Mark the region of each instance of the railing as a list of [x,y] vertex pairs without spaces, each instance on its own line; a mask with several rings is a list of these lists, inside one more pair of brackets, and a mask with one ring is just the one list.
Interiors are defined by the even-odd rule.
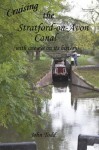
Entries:
[[[0,150],[23,150],[21,149],[26,150],[37,150],[37,147],[35,142],[22,142],[18,143],[1,143],[0,146]],[[87,145],[89,145],[93,146],[95,144],[99,144],[99,136],[95,136],[83,135],[79,135],[78,138],[78,146],[77,150],[87,150]]]
[[37,150],[36,143],[34,142],[22,142],[20,143],[4,143],[0,144],[0,150]]
[[99,144],[99,136],[95,136],[83,135],[79,135],[78,138],[78,146],[77,150],[87,150],[87,145],[89,145],[93,146],[95,144]]

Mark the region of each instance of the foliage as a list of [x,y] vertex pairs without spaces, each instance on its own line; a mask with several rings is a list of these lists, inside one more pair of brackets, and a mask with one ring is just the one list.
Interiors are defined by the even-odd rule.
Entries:
[[[37,61],[35,60],[33,61],[33,65],[34,65],[35,72],[33,76],[33,82],[36,83],[40,78],[42,78],[49,70],[51,66],[51,59],[49,59],[48,57],[45,57],[45,60],[44,57],[43,58],[41,57],[41,60],[39,60]],[[42,59],[43,59],[43,60]],[[37,69],[36,69],[37,68]]]
[[95,57],[98,61],[99,59],[99,47],[95,52]]
[[[26,72],[27,58],[25,54],[26,53],[20,52],[14,52],[10,55],[13,56],[10,60],[1,64],[0,65],[0,102],[0,124],[4,126],[8,126],[7,125],[16,123],[16,124],[20,121],[24,120],[27,115],[29,115],[33,108],[32,101],[30,101],[29,94],[29,87],[30,89],[28,82],[25,81],[23,77]],[[22,58],[23,56],[23,60]]]
[[[67,31],[62,32],[64,31],[60,31],[59,33],[58,31],[57,41],[56,41],[53,43],[51,42],[46,45],[49,47],[56,47],[56,46],[60,48],[60,52],[62,50],[65,50],[61,48],[63,47],[67,48],[68,51],[71,47],[74,47],[74,42],[73,38],[75,38],[71,35],[73,34]],[[53,50],[53,49],[52,48],[52,50]],[[54,50],[55,52],[55,49]],[[57,50],[57,49],[56,48],[56,50]]]
[[93,48],[93,45],[95,41],[95,39],[92,33],[93,32],[87,31],[81,31],[83,32],[79,31],[74,33],[76,34],[74,35],[75,39],[75,45],[81,49],[84,50],[85,49],[89,49],[89,50]]
[[78,65],[82,66],[81,65],[83,66],[84,65],[89,65],[90,64],[88,60],[89,57],[90,59],[90,56],[84,55],[80,55],[82,56],[78,57]]
[[[38,114],[38,118],[33,111],[35,111],[34,98],[37,97],[37,93],[31,89],[31,85],[33,81],[31,81],[34,70],[31,65],[28,59],[27,53],[24,51],[17,51],[16,48],[17,47],[26,45],[28,47],[33,46],[37,46],[43,44],[43,42],[40,43],[36,43],[34,39],[36,33],[27,31],[26,32],[22,31],[22,32],[17,31],[17,28],[18,30],[20,24],[33,25],[39,25],[42,21],[43,23],[48,24],[44,18],[43,20],[43,13],[48,11],[49,9],[57,15],[57,12],[60,11],[61,1],[62,0],[54,1],[56,0],[44,1],[39,0],[36,2],[33,0],[26,0],[20,1],[22,0],[15,1],[11,0],[11,1],[6,0],[8,1],[1,0],[0,3],[0,17],[1,15],[0,22],[0,125],[6,127],[10,126],[13,127],[18,128],[20,125],[20,132],[23,128],[24,132],[26,128],[31,128],[32,130],[35,129],[35,124],[38,120],[42,119]],[[7,16],[7,11],[10,9],[16,9],[20,8],[29,4],[35,4],[35,3],[39,4],[39,9],[36,13],[31,10],[23,12],[22,13],[13,15],[10,17]],[[44,32],[45,33],[40,32],[42,35],[48,34],[50,33]],[[36,66],[35,70],[38,70],[38,66]],[[45,64],[41,63],[43,64],[43,68]],[[41,100],[40,96],[39,99]]]
[[[61,1],[62,0],[58,0],[57,2],[53,0],[49,1],[44,1],[44,2],[39,0],[36,2],[33,0],[29,0],[20,1],[22,0],[17,1],[13,1],[9,2],[10,1],[5,2],[2,0],[0,2],[1,9],[0,10],[0,17],[1,15],[0,24],[2,30],[1,33],[1,47],[2,51],[5,44],[5,48],[7,48],[10,50],[15,49],[15,47],[24,45],[28,46],[32,46],[36,44],[40,45],[44,43],[42,42],[36,43],[34,39],[34,38],[37,33],[35,35],[35,32],[23,31],[18,31],[19,25],[22,24],[30,26],[33,25],[38,25],[43,22],[46,26],[48,23],[49,22],[45,22],[47,21],[43,19],[43,13],[48,12],[46,11],[51,10],[51,12],[56,14],[57,16],[57,12],[61,10],[60,5],[61,5],[60,3]],[[19,8],[23,6],[27,6],[29,4],[38,4],[38,10],[36,13],[31,10],[23,12],[20,14],[13,15],[10,17],[7,16],[7,11],[12,8],[15,9]],[[51,33],[49,32],[44,32],[40,31],[40,34],[44,35],[49,34]],[[59,5],[55,5],[58,4],[59,4]]]
[[99,33],[96,33],[95,36],[95,41],[94,46],[95,44],[95,49],[99,49]]
[[[98,62],[93,59],[95,58],[89,55],[80,55],[82,56],[78,57],[78,65],[82,66],[87,65],[94,65]],[[92,59],[94,61],[89,60]]]

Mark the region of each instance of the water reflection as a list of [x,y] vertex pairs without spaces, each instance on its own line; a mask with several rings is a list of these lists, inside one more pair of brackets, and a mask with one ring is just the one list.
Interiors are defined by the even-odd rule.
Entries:
[[[41,137],[34,136],[32,139],[30,134],[30,138],[25,138],[25,141],[35,140],[36,141],[38,146],[38,150],[77,150],[77,143],[78,135],[81,134],[94,135],[98,135],[99,133],[99,93],[95,93],[95,92],[80,88],[66,84],[65,85],[62,83],[58,84],[60,85],[56,84],[52,88],[52,98],[48,100],[44,101],[43,108],[41,109],[40,107],[41,113],[44,112],[48,115],[48,120],[45,121],[45,128],[41,129],[39,125],[40,123],[37,122],[37,130],[35,133],[43,134],[42,135]],[[6,142],[9,141],[14,141],[12,142],[19,141],[24,141],[24,139],[20,138],[18,134],[13,131],[8,129],[7,132],[3,129],[4,130],[0,129],[0,141]],[[99,146],[97,144],[93,147],[88,146],[88,150],[99,150]],[[55,137],[45,136],[46,132],[48,134],[56,133]],[[9,137],[10,133],[12,135]]]
[[[48,150],[77,150],[77,142],[78,136],[79,134],[98,135],[99,133],[99,98],[97,94],[98,93],[91,95],[91,98],[88,98],[92,92],[93,91],[88,91],[84,89],[78,89],[79,92],[77,94],[77,89],[72,89],[76,87],[72,87],[71,89],[72,93],[70,91],[70,87],[66,85],[65,87],[60,87],[56,86],[52,88],[52,99],[48,101],[48,110],[49,117],[48,126],[47,126],[45,131],[52,132],[57,132],[56,137],[53,138],[53,137],[48,138],[40,139],[37,140],[39,148],[39,150],[43,150],[41,149]],[[96,146],[92,147],[88,146],[87,150],[93,150],[97,149],[99,150],[99,146]],[[82,91],[80,94],[80,90]],[[96,97],[94,96],[97,95]]]

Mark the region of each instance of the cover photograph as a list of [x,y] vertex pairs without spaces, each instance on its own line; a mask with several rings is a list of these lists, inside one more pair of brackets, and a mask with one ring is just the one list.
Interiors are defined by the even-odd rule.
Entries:
[[99,0],[36,0],[0,0],[0,150],[99,150]]

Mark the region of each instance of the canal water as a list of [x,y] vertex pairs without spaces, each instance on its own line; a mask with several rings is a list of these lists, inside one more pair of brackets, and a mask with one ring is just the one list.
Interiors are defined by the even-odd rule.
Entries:
[[[49,101],[48,99],[47,107],[45,103],[42,111],[47,112],[49,116],[49,119],[45,130],[40,133],[44,132],[43,133],[43,136],[47,131],[47,134],[53,134],[48,137],[47,137],[39,138],[41,137],[36,138],[36,140],[38,144],[38,150],[77,150],[78,135],[80,134],[91,135],[98,135],[99,133],[99,97],[98,93],[94,93],[93,91],[90,91],[83,89],[78,88],[74,86],[70,87],[69,85],[63,86],[63,87],[59,85],[60,86],[53,86],[52,89],[52,97]],[[95,146],[88,146],[87,149],[90,150],[99,150],[99,146],[97,145],[93,145]]]
[[[69,84],[64,85],[58,84],[51,86],[52,90],[51,99],[49,99],[43,103],[42,112],[46,114],[47,114],[47,120],[45,124],[45,128],[41,129],[38,127],[37,131],[32,133],[32,138],[30,139],[27,138],[27,141],[31,140],[32,141],[33,140],[37,142],[38,150],[77,150],[78,135],[80,134],[91,135],[99,135],[99,94],[96,92],[76,87],[77,86],[72,86]],[[0,128],[0,138],[1,142],[6,142],[11,141],[15,142],[16,141],[23,141],[23,139],[19,140],[18,138],[18,134],[10,130],[5,131],[4,128],[2,131]],[[90,150],[99,150],[99,146],[97,145],[93,145],[95,146],[88,146],[87,149]],[[39,123],[36,125],[39,126]]]

